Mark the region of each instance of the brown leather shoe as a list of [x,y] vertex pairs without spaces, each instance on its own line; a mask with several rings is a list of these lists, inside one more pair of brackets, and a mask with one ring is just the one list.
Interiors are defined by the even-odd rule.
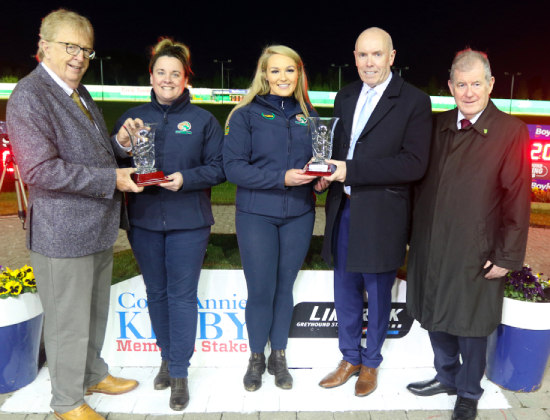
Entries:
[[350,378],[352,376],[358,375],[362,365],[360,364],[355,366],[348,362],[343,359],[339,364],[337,369],[336,369],[327,375],[320,381],[319,386],[326,388],[331,388],[339,386],[345,384]]
[[105,418],[94,410],[86,403],[66,413],[62,414],[54,412],[54,417],[58,420],[105,420]]
[[96,385],[88,388],[86,395],[90,395],[93,393],[101,393],[111,395],[117,395],[126,393],[136,388],[139,384],[139,382],[134,380],[129,380],[122,378],[113,377],[113,376],[109,374],[108,377]]
[[376,390],[377,386],[377,382],[378,368],[371,368],[366,366],[362,366],[358,379],[355,386],[355,395],[361,397],[367,396]]

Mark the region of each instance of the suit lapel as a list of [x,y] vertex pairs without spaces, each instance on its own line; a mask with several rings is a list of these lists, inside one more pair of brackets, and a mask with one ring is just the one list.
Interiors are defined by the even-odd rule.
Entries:
[[342,101],[342,117],[343,127],[345,131],[346,137],[349,140],[351,136],[353,125],[353,121],[355,110],[361,91],[363,84],[364,83],[360,82],[357,87],[349,97]]
[[[43,68],[40,64],[37,69],[45,84],[48,86],[51,93],[59,102],[65,106],[72,116],[88,129],[90,136],[109,152],[111,154],[113,154],[109,138],[105,139],[105,135],[100,131],[96,127],[86,116],[73,100],[50,76]],[[83,92],[83,88],[79,86],[78,91],[84,98],[88,107],[88,108],[99,127],[101,127],[102,123],[99,123],[101,117],[96,110],[90,95]]]
[[358,138],[358,141],[370,131],[393,107],[395,103],[392,97],[399,96],[401,88],[404,80],[396,74],[398,73],[393,73],[392,79],[382,95],[378,103],[374,109],[361,134]]

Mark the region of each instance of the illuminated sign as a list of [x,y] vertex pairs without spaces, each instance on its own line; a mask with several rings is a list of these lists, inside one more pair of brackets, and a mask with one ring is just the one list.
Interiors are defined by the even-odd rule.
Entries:
[[536,188],[546,190],[550,188],[550,125],[529,124],[528,128],[531,141],[531,151],[530,153],[532,169],[532,189]]

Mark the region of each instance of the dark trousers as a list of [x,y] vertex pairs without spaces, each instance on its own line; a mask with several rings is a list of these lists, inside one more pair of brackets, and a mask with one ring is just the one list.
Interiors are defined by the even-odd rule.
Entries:
[[[456,388],[458,396],[479,400],[483,393],[480,383],[485,371],[486,363],[487,337],[464,337],[452,335],[444,332],[429,332],[430,339],[434,353],[434,365],[437,372],[436,379],[441,383],[447,387]],[[462,358],[462,364],[460,361],[460,355]]]
[[310,212],[298,217],[283,219],[236,211],[236,230],[243,268],[247,284],[248,294],[245,316],[251,351],[255,353],[263,353],[269,336],[272,349],[279,350],[286,349],[293,310],[293,285],[309,249],[316,213]]
[[174,378],[184,378],[188,376],[188,369],[194,350],[196,336],[198,311],[197,306],[197,293],[198,283],[210,232],[210,227],[189,230],[153,231],[133,226],[128,235],[135,257],[142,272],[147,292],[149,313],[158,345],[161,349],[161,359],[169,361],[170,376]]
[[44,328],[44,342],[51,380],[52,392],[51,408],[58,413],[63,414],[85,404],[84,396],[87,389],[108,377],[108,366],[100,355],[103,346],[108,317],[113,261],[112,247],[106,250],[82,257],[68,258],[50,258],[32,251],[30,252],[31,264],[34,268],[38,292],[45,313]]
[[[338,329],[339,347],[345,360],[354,365],[362,364],[368,367],[377,368],[383,360],[381,350],[388,331],[391,308],[391,293],[397,270],[381,273],[356,273],[346,271],[349,234],[350,208],[349,198],[340,212],[336,221],[334,236],[336,243],[334,247],[334,299],[338,322]],[[361,346],[364,298],[365,289],[368,297],[368,326],[366,336],[366,348]]]

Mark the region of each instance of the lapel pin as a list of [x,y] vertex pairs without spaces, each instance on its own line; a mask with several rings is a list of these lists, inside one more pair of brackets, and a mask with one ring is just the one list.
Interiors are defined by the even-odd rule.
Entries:
[[488,129],[485,128],[484,130],[484,134],[487,134],[488,133]]

